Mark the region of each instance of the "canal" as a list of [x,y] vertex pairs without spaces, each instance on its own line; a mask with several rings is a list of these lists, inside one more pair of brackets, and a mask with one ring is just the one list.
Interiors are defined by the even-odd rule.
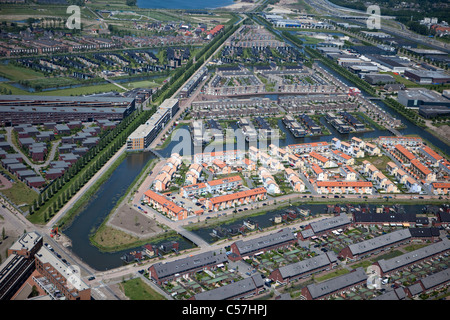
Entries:
[[[107,270],[121,266],[123,262],[120,258],[123,254],[135,250],[131,249],[112,253],[102,252],[90,243],[89,237],[101,224],[137,176],[149,161],[155,156],[151,153],[132,153],[127,156],[110,177],[100,188],[64,232],[72,241],[72,251],[86,263],[98,270]],[[291,144],[324,141],[330,141],[335,136],[343,140],[347,140],[354,136],[362,138],[375,138],[382,135],[393,135],[386,130],[377,130],[360,133],[352,133],[344,135],[337,132],[326,123],[321,121],[330,131],[332,135],[298,138],[294,138],[279,120],[279,127],[286,135],[285,139],[280,140],[281,147]],[[433,135],[412,123],[380,101],[375,101],[380,107],[392,114],[406,125],[405,129],[400,130],[402,134],[407,135],[413,134],[421,137],[450,155],[450,146],[443,142]],[[176,137],[172,137],[172,141],[163,149],[157,152],[164,157],[169,157],[172,152],[177,152],[182,155],[191,154],[198,149],[193,146],[189,133]],[[266,227],[271,224],[270,219],[280,211],[269,211],[260,215],[251,217],[262,227]],[[212,229],[205,228],[194,231],[208,242],[216,241],[211,235]],[[311,210],[311,216],[320,213],[325,213],[326,205],[313,205],[309,204],[304,206]],[[349,86],[354,86],[353,84],[325,66],[320,66]],[[192,243],[179,236],[176,240],[180,243],[180,249],[193,247]],[[408,210],[421,211],[422,206],[408,206]],[[243,219],[234,221],[233,224],[242,223]],[[236,123],[232,123],[231,128],[237,129]],[[188,125],[179,127],[188,129]],[[165,239],[163,242],[173,239]],[[367,96],[367,92],[362,93]]]
[[[145,152],[141,153],[129,153],[122,162],[106,181],[102,184],[91,199],[85,205],[69,226],[63,230],[64,234],[71,239],[72,245],[71,250],[83,261],[95,269],[100,271],[118,267],[123,265],[121,258],[124,254],[139,248],[129,249],[117,252],[110,253],[101,251],[96,247],[92,245],[89,239],[90,235],[95,232],[107,217],[120,199],[125,193],[130,185],[141,172],[147,163],[156,157],[152,152]],[[180,237],[172,237],[151,244],[157,245],[163,242],[174,240],[180,242],[180,249],[184,249],[192,247],[192,243]]]

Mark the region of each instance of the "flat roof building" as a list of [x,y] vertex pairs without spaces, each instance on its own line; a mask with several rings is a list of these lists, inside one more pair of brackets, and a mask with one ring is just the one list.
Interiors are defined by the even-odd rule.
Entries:
[[41,124],[51,122],[92,121],[100,119],[118,120],[122,120],[135,110],[135,100],[131,98],[115,97],[97,97],[59,96],[0,95],[0,125],[6,125],[29,124]]
[[46,247],[44,246],[36,253],[35,258],[36,270],[58,289],[65,299],[70,300],[91,300],[91,289],[81,278],[81,274],[78,274],[78,270],[69,266],[63,262],[51,251]]

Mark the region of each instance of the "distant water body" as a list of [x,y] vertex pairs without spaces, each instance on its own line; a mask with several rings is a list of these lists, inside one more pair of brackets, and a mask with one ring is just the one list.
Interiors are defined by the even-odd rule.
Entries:
[[160,0],[138,0],[136,5],[140,8],[153,9],[212,9],[227,6],[232,4],[235,2],[232,0],[168,0],[164,1]]

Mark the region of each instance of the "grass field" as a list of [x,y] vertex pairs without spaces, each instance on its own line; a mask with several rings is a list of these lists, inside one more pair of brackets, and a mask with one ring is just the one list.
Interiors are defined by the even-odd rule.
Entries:
[[339,268],[334,271],[327,274],[323,276],[315,278],[316,283],[317,282],[321,282],[338,276],[344,275],[350,272],[349,270],[343,268]]
[[126,296],[132,300],[167,300],[163,296],[154,290],[149,286],[143,282],[140,278],[132,279],[131,280],[125,281],[120,284],[120,287]]
[[37,192],[30,188],[22,182],[17,180],[17,178],[11,174],[6,170],[4,168],[0,168],[0,171],[6,174],[10,177],[15,181],[10,189],[6,189],[0,190],[0,192],[10,200],[14,204],[21,207],[21,210],[25,212],[28,211],[29,207],[33,202],[35,200],[37,200],[38,196]]
[[4,65],[5,64],[0,64],[0,76],[7,78],[12,81],[25,80],[29,80],[43,78],[46,76],[44,74],[27,68],[24,68],[10,64]]
[[124,90],[113,84],[107,84],[97,85],[83,86],[72,88],[58,90],[44,91],[37,93],[33,93],[39,95],[49,95],[74,96],[90,94],[100,93],[112,91],[123,92]]

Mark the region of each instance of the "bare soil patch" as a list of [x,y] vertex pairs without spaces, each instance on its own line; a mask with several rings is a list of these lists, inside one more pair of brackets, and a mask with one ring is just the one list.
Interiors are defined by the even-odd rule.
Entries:
[[108,223],[108,225],[112,227],[120,230],[136,237],[141,238],[147,238],[155,236],[163,232],[163,229],[160,228],[155,220],[147,216],[136,208],[132,207],[124,202],[117,210],[112,217]]
[[2,175],[0,175],[0,190],[3,190],[8,189],[12,187],[12,182]]

